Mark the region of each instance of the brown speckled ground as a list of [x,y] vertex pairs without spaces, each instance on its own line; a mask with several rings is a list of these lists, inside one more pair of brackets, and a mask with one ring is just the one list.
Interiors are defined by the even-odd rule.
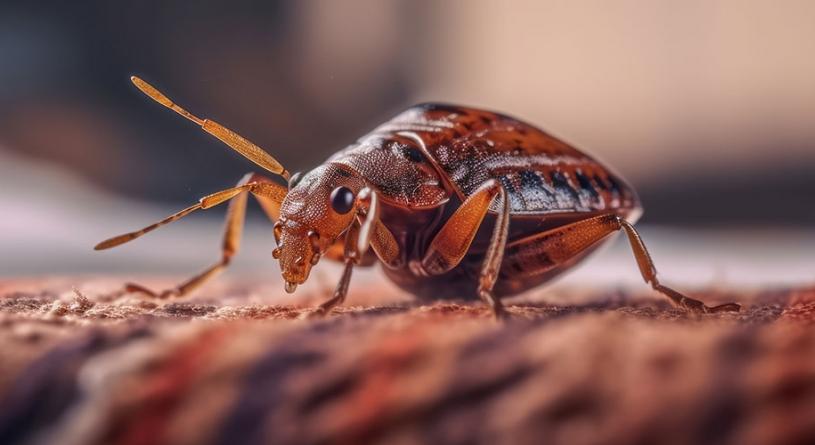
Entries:
[[463,443],[723,443],[746,444],[815,442],[815,288],[744,292],[707,292],[707,301],[738,300],[746,305],[740,314],[690,315],[674,309],[647,292],[637,295],[592,294],[554,304],[517,302],[510,310],[515,316],[511,323],[496,324],[481,305],[449,303],[422,304],[384,296],[374,283],[359,291],[362,295],[324,320],[299,320],[303,306],[274,303],[248,289],[164,304],[131,295],[111,300],[106,280],[83,280],[80,293],[74,293],[67,279],[6,282],[0,285],[0,439],[0,443]]

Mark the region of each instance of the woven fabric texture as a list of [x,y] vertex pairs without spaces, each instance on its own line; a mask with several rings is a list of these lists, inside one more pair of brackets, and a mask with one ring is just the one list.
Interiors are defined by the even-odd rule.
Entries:
[[712,294],[714,299],[735,299],[747,303],[740,314],[688,315],[648,295],[607,298],[599,294],[578,305],[521,304],[510,307],[514,319],[504,324],[493,322],[487,310],[478,304],[406,303],[343,307],[322,320],[300,320],[304,307],[258,303],[226,304],[217,299],[161,302],[129,296],[119,298],[52,287],[46,290],[7,293],[0,298],[0,444],[415,444],[438,443],[485,444],[600,444],[665,443],[802,444],[815,442],[815,289],[787,289],[739,294]]

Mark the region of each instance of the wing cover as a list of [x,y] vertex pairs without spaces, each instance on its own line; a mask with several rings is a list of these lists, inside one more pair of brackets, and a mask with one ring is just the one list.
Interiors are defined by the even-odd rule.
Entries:
[[369,137],[407,139],[423,145],[422,150],[450,182],[460,198],[469,197],[486,179],[495,178],[501,182],[508,193],[512,213],[533,215],[576,212],[587,213],[614,212],[626,215],[640,206],[634,190],[620,178],[594,159],[571,146],[526,123],[498,113],[450,105],[425,104],[412,107],[376,129]]

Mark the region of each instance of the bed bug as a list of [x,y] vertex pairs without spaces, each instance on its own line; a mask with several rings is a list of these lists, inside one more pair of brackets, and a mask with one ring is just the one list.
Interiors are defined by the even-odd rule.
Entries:
[[644,280],[680,308],[700,312],[739,311],[740,305],[731,303],[711,307],[661,284],[650,256],[633,224],[642,212],[636,193],[621,177],[585,153],[527,123],[500,113],[447,104],[425,104],[413,106],[337,153],[311,171],[292,175],[264,150],[216,122],[194,116],[144,81],[132,76],[133,83],[149,97],[195,123],[268,172],[288,180],[287,187],[259,173],[246,174],[236,186],[203,197],[197,203],[143,229],[105,240],[94,247],[99,250],[122,244],[198,210],[209,209],[229,200],[221,260],[175,288],[158,293],[131,283],[125,289],[163,298],[183,296],[225,268],[238,250],[248,195],[254,196],[273,223],[273,233],[277,246],[272,253],[279,262],[287,293],[308,279],[311,269],[324,257],[344,263],[344,269],[333,296],[311,312],[320,316],[345,301],[353,268],[372,265],[379,260],[388,279],[420,298],[482,298],[499,318],[507,313],[500,299],[536,287],[575,265],[612,234],[621,230],[627,236]]

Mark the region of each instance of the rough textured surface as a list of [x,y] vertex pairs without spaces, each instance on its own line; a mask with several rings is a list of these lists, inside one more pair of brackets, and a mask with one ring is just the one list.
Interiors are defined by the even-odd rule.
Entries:
[[625,296],[592,295],[575,304],[520,303],[510,308],[516,318],[507,324],[495,324],[482,306],[439,303],[428,306],[382,298],[376,305],[376,286],[367,288],[366,306],[345,307],[323,320],[299,320],[303,307],[267,304],[263,299],[228,297],[162,303],[132,296],[112,296],[105,285],[90,284],[75,294],[65,280],[0,283],[0,378],[0,443],[84,444],[219,443],[492,443],[723,443],[746,444],[815,443],[815,289],[787,289],[746,293],[708,292],[707,301],[735,299],[747,304],[741,314],[687,315],[646,294]]

